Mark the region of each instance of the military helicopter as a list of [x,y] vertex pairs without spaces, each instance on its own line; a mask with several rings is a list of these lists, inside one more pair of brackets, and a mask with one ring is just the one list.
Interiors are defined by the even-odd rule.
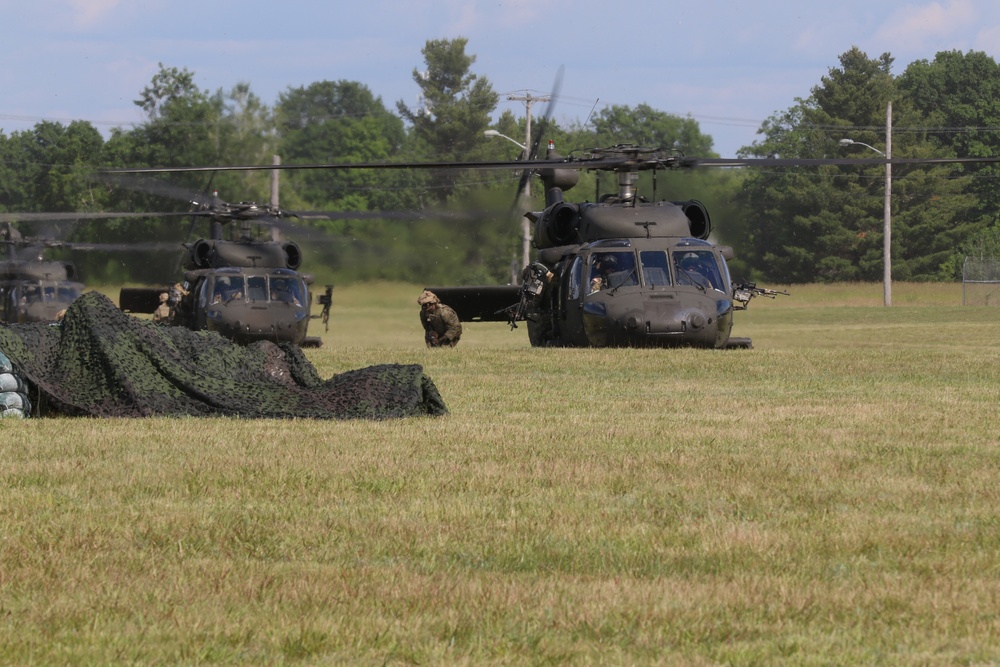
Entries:
[[[689,165],[680,156],[627,144],[588,151],[582,161],[562,163],[551,141],[545,159],[556,166],[538,170],[546,192],[545,210],[526,214],[535,226],[534,242],[539,257],[523,270],[521,286],[483,287],[429,287],[465,321],[508,321],[514,329],[519,321],[525,321],[532,346],[616,347],[621,346],[655,347],[692,346],[716,348],[752,348],[751,339],[731,336],[734,311],[746,308],[753,296],[787,294],[749,284],[734,284],[725,261],[734,257],[732,248],[710,243],[711,221],[707,208],[699,201],[649,201],[637,192],[638,175],[641,170],[671,169]],[[618,193],[602,195],[596,203],[568,203],[562,194],[577,184],[580,167],[613,171],[618,175]]]
[[[287,225],[281,218],[290,215],[276,206],[265,206],[249,201],[232,204],[221,200],[215,191],[208,201],[197,204],[191,216],[209,219],[210,236],[185,245],[183,282],[172,286],[124,288],[120,291],[119,306],[125,312],[154,314],[163,302],[167,302],[169,313],[162,322],[198,330],[210,330],[241,343],[266,340],[318,347],[323,343],[319,337],[308,337],[307,330],[310,318],[312,276],[298,272],[303,255],[298,243],[280,238],[280,228]],[[261,228],[267,228],[269,236],[262,237]],[[225,238],[226,227],[231,234]]]
[[[0,321],[8,323],[53,322],[81,295],[85,288],[74,262],[46,258],[46,250],[54,248],[66,248],[78,250],[119,251],[138,249],[160,249],[162,244],[151,243],[122,245],[116,244],[65,242],[48,237],[24,236],[11,222],[9,217],[21,220],[49,220],[60,214],[0,214],[0,242],[4,247],[4,259],[0,260]],[[65,214],[66,219],[76,219],[85,214]]]
[[1,242],[6,246],[6,259],[0,262],[0,321],[13,323],[57,321],[58,315],[82,294],[84,286],[78,279],[76,268],[72,262],[45,259],[43,252],[44,245],[41,240],[11,239],[9,228]]

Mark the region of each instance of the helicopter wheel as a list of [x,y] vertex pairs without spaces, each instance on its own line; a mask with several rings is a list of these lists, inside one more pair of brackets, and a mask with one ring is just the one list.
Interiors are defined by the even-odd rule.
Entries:
[[741,337],[730,337],[724,349],[753,349],[751,338]]
[[551,335],[551,329],[542,325],[542,324],[531,319],[527,319],[527,323],[528,335],[530,344],[534,347],[542,347],[551,346],[554,340]]

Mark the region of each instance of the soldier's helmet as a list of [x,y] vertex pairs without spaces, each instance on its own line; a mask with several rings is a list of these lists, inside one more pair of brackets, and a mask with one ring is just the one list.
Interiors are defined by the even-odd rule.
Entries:
[[428,290],[424,290],[418,298],[417,303],[422,306],[427,304],[436,303],[440,303],[439,298],[432,292]]
[[597,261],[597,265],[602,272],[612,272],[617,269],[618,261],[614,254],[603,254]]
[[682,258],[681,263],[681,268],[687,270],[694,270],[700,267],[700,261],[697,255],[693,253],[688,253]]

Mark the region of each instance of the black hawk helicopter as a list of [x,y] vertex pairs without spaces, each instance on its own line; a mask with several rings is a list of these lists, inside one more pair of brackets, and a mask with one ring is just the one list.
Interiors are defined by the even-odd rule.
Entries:
[[54,322],[82,294],[85,288],[73,261],[47,258],[46,254],[49,249],[62,249],[106,251],[159,250],[166,246],[156,243],[124,244],[61,241],[49,236],[25,236],[11,222],[51,221],[56,219],[77,220],[92,216],[88,214],[72,213],[37,214],[33,213],[0,214],[0,243],[3,247],[4,256],[0,261],[0,322],[9,323]]
[[6,246],[6,259],[0,260],[0,321],[8,323],[22,323],[56,321],[61,313],[83,293],[84,285],[78,279],[76,267],[72,262],[45,259],[44,248],[53,243],[40,239],[10,238],[17,232],[8,226],[0,235],[0,243]]
[[[534,245],[539,251],[537,260],[523,270],[521,286],[483,287],[429,287],[465,321],[508,321],[514,329],[519,321],[525,321],[532,346],[616,347],[621,346],[659,347],[693,346],[717,348],[752,347],[750,339],[731,337],[734,311],[745,309],[752,297],[788,294],[747,283],[734,284],[725,261],[733,257],[732,248],[710,243],[711,219],[706,207],[700,201],[650,201],[639,194],[636,187],[641,170],[670,169],[688,165],[683,159],[659,150],[626,145],[590,150],[582,161],[561,161],[551,141],[545,159],[557,165],[538,170],[546,192],[545,210],[526,214],[535,226]],[[618,192],[599,197],[596,203],[568,203],[562,193],[576,185],[580,168],[610,170],[618,175]]]
[[[310,289],[312,275],[298,272],[303,256],[300,246],[292,240],[281,240],[280,229],[288,225],[282,219],[290,214],[277,207],[248,202],[230,203],[222,201],[214,191],[208,202],[193,202],[197,207],[190,215],[209,219],[210,236],[185,245],[183,281],[170,286],[126,288],[120,290],[119,306],[125,312],[157,314],[164,301],[168,312],[158,318],[162,323],[183,326],[196,330],[208,330],[244,344],[262,340],[318,347],[323,343],[320,338],[307,336],[312,300]],[[319,298],[327,314],[333,288]]]

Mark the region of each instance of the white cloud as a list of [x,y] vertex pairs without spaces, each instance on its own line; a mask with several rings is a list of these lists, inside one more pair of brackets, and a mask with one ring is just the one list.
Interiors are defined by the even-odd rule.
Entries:
[[116,8],[121,4],[121,0],[68,0],[70,7],[74,13],[73,22],[75,27],[83,29],[92,27],[101,22],[109,13],[113,13]]
[[906,45],[909,50],[913,50],[923,45],[932,44],[942,39],[964,37],[977,23],[977,11],[971,0],[952,0],[946,3],[934,2],[922,5],[908,5],[891,14],[874,35],[876,39],[895,45]]

